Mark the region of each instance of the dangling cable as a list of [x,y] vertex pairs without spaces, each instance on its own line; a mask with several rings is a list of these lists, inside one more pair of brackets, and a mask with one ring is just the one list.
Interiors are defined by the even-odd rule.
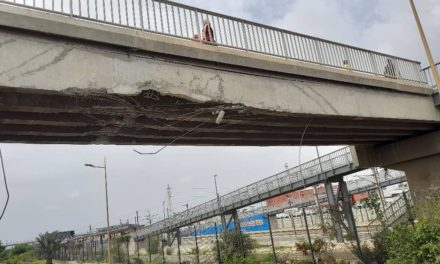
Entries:
[[305,180],[302,172],[301,155],[301,150],[304,137],[307,131],[313,120],[313,117],[307,124],[304,129],[301,137],[299,149],[299,161],[300,173],[302,178],[304,189],[305,187]]
[[0,216],[0,220],[2,219],[7,207],[9,200],[10,195],[9,192],[8,188],[6,175],[5,170],[1,148],[0,151],[0,156],[2,168],[3,175],[4,179],[5,187],[7,195],[7,197],[5,205],[2,212]]
[[206,121],[202,123],[201,123],[190,130],[179,136],[175,138],[170,142],[157,150],[158,151],[150,152],[141,152],[135,149],[133,149],[133,151],[141,155],[153,155],[157,154],[166,148],[170,146],[177,141],[182,138],[191,133],[202,126],[208,122]]

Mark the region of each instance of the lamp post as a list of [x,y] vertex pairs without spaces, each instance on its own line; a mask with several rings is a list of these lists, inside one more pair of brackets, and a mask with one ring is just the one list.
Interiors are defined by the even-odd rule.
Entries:
[[410,3],[413,13],[419,32],[425,51],[426,54],[428,58],[428,61],[430,65],[432,72],[437,88],[437,90],[440,90],[440,79],[439,74],[437,71],[431,51],[422,26],[414,2],[414,0],[410,0]]
[[102,166],[96,166],[92,164],[85,164],[85,166],[94,168],[103,169],[104,169],[105,187],[106,208],[107,224],[107,233],[109,241],[108,250],[108,263],[111,264],[112,264],[112,258],[111,247],[112,247],[110,230],[109,215],[108,196],[107,174],[106,161],[106,160],[104,157],[104,165]]

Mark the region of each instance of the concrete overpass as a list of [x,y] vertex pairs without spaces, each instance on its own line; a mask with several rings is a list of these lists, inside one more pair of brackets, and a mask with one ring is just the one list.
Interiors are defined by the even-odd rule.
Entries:
[[[312,37],[166,1],[150,0],[140,1],[128,8],[90,5],[94,1],[70,1],[70,6],[63,6],[64,0],[52,6],[40,1],[26,7],[13,0],[1,0],[0,5],[0,128],[0,142],[96,144],[160,144],[253,146],[300,145],[321,145],[349,144],[358,146],[357,162],[360,167],[380,166],[415,171],[407,174],[409,182],[422,176],[421,190],[432,185],[440,185],[440,176],[434,165],[440,163],[439,129],[440,125],[440,111],[433,102],[431,87],[427,85],[419,63],[409,60]],[[206,43],[191,40],[194,33],[200,33],[203,18],[210,20],[216,32],[217,43]],[[214,123],[219,111],[226,111],[221,124]],[[403,166],[417,160],[414,169]],[[420,175],[420,166],[424,172]]]
[[[1,111],[2,115],[0,141],[7,142],[96,144],[164,144],[198,126],[196,130],[180,139],[174,144],[209,145],[255,145],[259,146],[298,145],[305,127],[309,124],[303,141],[304,145],[349,144],[381,144],[437,130],[440,124],[440,111],[434,107],[431,96],[432,91],[412,69],[420,65],[405,61],[411,66],[402,66],[402,79],[383,78],[381,68],[378,75],[315,64],[307,62],[200,43],[185,39],[86,20],[17,6],[1,4],[0,58],[2,62],[0,74]],[[214,112],[225,109],[226,115],[221,125],[216,125]],[[376,53],[362,54],[354,48],[353,55],[360,59],[372,54],[383,61]],[[412,70],[404,75],[407,67]]]

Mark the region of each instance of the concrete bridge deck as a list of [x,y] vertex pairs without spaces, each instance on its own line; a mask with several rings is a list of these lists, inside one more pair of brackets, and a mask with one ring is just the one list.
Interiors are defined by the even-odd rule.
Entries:
[[[106,24],[58,14],[0,3],[0,60],[5,63],[0,64],[0,142],[97,144],[165,144],[179,138],[174,144],[195,145],[250,145],[254,146],[299,145],[304,131],[303,145],[349,144],[360,145],[378,145],[434,131],[440,127],[440,112],[433,104],[431,87],[421,82],[391,78],[296,60],[205,44],[171,36]],[[220,126],[215,123],[216,112],[223,110],[227,113]]]

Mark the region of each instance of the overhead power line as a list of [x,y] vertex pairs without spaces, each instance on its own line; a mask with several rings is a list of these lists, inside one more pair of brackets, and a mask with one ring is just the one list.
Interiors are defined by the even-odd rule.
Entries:
[[2,168],[3,175],[5,186],[7,196],[6,200],[5,205],[0,216],[0,220],[2,220],[3,217],[7,208],[9,201],[10,197],[9,188],[8,190],[7,180],[6,176],[4,163],[2,153],[0,148],[0,156]]

